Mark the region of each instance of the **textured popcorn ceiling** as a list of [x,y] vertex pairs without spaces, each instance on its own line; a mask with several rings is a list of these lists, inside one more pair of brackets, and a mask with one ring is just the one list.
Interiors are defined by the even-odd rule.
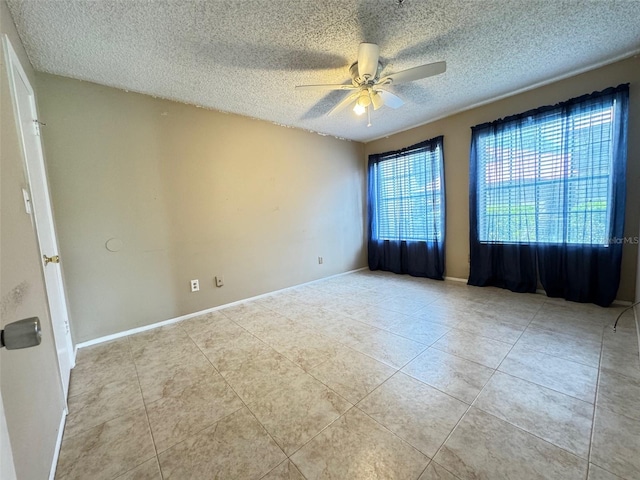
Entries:
[[[156,0],[7,0],[31,62],[37,70],[257,118],[363,142],[413,127],[501,96],[627,56],[640,50],[640,0],[605,0],[583,1],[555,0],[406,0],[399,7],[396,0],[280,0],[238,0],[234,1]],[[350,108],[328,118],[327,113],[347,92],[294,91],[295,84],[342,83],[349,81],[348,67],[356,59],[358,44],[363,41],[380,44],[384,74],[435,61],[447,61],[446,74],[390,88],[407,103],[396,111],[386,107],[372,113],[372,127],[366,127],[366,116],[357,117]]]

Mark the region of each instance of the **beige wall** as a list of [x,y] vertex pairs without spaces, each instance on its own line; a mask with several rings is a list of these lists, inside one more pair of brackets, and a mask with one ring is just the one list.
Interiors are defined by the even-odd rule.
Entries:
[[[42,345],[29,349],[8,351],[0,349],[0,388],[18,479],[44,479],[48,477],[53,457],[60,419],[64,408],[55,352],[35,231],[30,216],[25,213],[21,189],[27,187],[25,172],[13,111],[4,56],[1,54],[0,77],[0,198],[1,205],[0,254],[0,321],[2,328],[8,323],[27,317],[38,316],[41,320],[43,332]],[[0,32],[8,36],[33,86],[34,74],[16,32],[4,0],[0,4]]]
[[[365,172],[362,168],[363,145],[294,129],[60,77],[38,73],[39,106],[47,125],[43,135],[75,341],[80,342],[365,266],[363,245]],[[111,238],[121,239],[124,248],[116,253],[107,250],[104,243]],[[188,281],[200,279],[200,292],[191,294]],[[212,278],[222,274],[226,285],[216,289]],[[322,256],[325,262],[319,266],[317,256]]]
[[[447,212],[446,235],[446,276],[468,279],[469,269],[468,259],[469,251],[469,154],[472,126],[549,104],[554,104],[584,94],[625,83],[631,83],[627,181],[627,206],[625,235],[632,237],[637,235],[640,217],[640,192],[638,188],[640,177],[640,57],[635,57],[536,89],[457,114],[435,122],[365,144],[365,155],[399,149],[444,134],[444,146]],[[635,296],[635,286],[637,245],[626,245],[623,252],[621,283],[617,299],[631,301]]]

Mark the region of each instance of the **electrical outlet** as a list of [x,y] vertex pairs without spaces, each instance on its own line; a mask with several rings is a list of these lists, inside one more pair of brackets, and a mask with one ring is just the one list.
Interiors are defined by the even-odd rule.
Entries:
[[216,287],[222,287],[224,284],[224,280],[222,276],[216,276],[215,279],[215,283]]
[[323,264],[323,257],[319,256],[318,259],[318,264]]
[[198,292],[199,290],[199,281],[198,279],[194,279],[193,281],[192,279],[190,283],[191,287],[191,292]]

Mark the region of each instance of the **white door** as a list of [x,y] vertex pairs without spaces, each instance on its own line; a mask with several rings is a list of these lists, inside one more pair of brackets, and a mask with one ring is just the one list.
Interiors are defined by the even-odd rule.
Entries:
[[17,476],[16,475],[12,452],[11,444],[10,444],[3,403],[1,393],[0,396],[0,478],[4,480],[16,480]]
[[[41,255],[55,258],[58,254],[58,249],[40,135],[34,92],[6,34],[3,39],[11,93],[13,98],[15,112],[18,121],[31,196],[30,203],[25,198],[25,203],[30,205],[34,218]],[[75,363],[74,352],[69,327],[67,306],[60,264],[53,262],[46,263],[43,259],[44,276],[62,384],[65,400],[67,397],[70,372]]]

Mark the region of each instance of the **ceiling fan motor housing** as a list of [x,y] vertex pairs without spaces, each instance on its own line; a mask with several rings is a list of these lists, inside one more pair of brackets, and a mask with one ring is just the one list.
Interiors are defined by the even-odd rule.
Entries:
[[349,71],[352,79],[352,83],[356,86],[367,85],[373,85],[377,83],[380,77],[380,74],[383,68],[381,62],[378,62],[378,67],[374,78],[370,78],[365,81],[365,79],[359,76],[358,66],[358,62],[354,62],[350,67]]

